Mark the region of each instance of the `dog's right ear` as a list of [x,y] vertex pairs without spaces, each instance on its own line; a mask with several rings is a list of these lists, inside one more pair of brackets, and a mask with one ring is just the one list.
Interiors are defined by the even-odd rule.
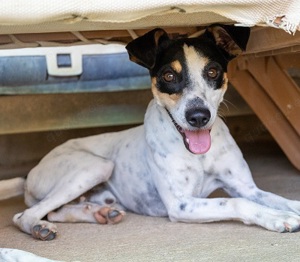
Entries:
[[144,35],[135,39],[129,43],[126,47],[129,55],[130,60],[136,63],[149,69],[151,69],[155,66],[156,58],[159,48],[166,41],[170,39],[167,34],[164,30],[160,28],[155,29],[150,31]]
[[240,54],[245,50],[250,34],[250,28],[246,27],[239,27],[228,25],[215,24],[208,27],[205,32],[205,35],[214,41],[221,50],[223,52],[224,56],[228,61]]

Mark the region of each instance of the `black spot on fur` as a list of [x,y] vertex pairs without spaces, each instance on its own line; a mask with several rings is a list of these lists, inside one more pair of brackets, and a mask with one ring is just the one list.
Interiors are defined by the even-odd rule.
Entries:
[[260,217],[261,219],[262,215],[261,213],[257,213],[256,212],[255,217],[259,219]]
[[259,192],[256,193],[256,198],[259,199],[263,198],[264,197],[263,193]]
[[222,201],[218,204],[221,206],[226,206],[227,204],[227,200],[223,200],[225,201]]
[[111,205],[112,204],[116,201],[115,200],[111,198],[106,198],[105,200],[105,204]]
[[185,203],[181,203],[180,205],[180,209],[181,211],[185,211],[187,204]]

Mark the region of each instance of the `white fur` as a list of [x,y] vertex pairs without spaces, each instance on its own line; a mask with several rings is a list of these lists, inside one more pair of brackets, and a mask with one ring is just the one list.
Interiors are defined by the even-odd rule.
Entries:
[[36,255],[32,253],[17,249],[4,248],[0,248],[0,261],[7,262],[32,262],[62,262],[64,261],[60,261],[49,259],[42,257]]

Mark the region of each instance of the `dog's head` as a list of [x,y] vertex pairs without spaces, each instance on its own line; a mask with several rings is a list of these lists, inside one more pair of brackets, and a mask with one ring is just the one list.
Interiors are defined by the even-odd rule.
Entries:
[[202,35],[196,38],[182,38],[175,40],[171,40],[163,29],[155,29],[136,39],[131,42],[126,46],[131,60],[149,69],[152,82],[152,90],[154,97],[159,105],[165,108],[178,131],[182,135],[185,146],[191,152],[195,154],[205,153],[209,150],[211,142],[210,135],[210,131],[216,118],[219,105],[227,88],[227,65],[230,60],[241,53],[246,47],[250,32],[249,28],[220,25],[212,25],[206,29]]

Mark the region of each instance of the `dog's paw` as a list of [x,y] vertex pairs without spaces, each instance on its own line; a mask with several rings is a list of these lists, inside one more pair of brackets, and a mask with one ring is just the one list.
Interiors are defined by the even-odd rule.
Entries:
[[289,218],[284,222],[277,225],[278,231],[282,233],[290,232],[290,233],[294,232],[298,232],[300,229],[300,217],[299,219],[295,219]]
[[94,214],[95,219],[101,224],[114,224],[118,223],[122,221],[124,216],[125,216],[125,212],[109,207],[103,207],[96,212]]
[[48,240],[52,240],[56,237],[57,231],[57,230],[55,225],[51,223],[47,223],[46,221],[42,221],[46,223],[42,223],[35,225],[32,229],[32,236],[37,239],[44,240],[42,241]]
[[289,232],[296,232],[300,230],[300,216],[296,215],[291,212],[280,212],[275,216],[271,219],[265,223],[264,227],[265,227],[270,230],[275,231],[282,233]]

